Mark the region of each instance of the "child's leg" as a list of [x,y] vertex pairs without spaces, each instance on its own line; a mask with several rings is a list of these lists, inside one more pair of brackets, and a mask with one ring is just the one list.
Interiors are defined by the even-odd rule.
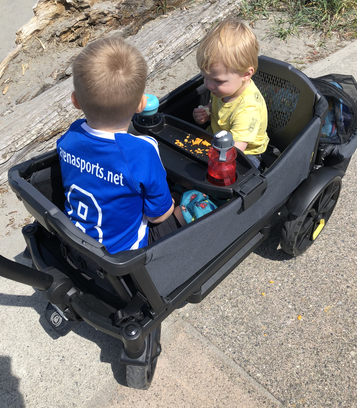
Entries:
[[180,193],[173,191],[175,192],[171,192],[172,198],[174,199],[175,203],[175,208],[173,213],[180,224],[182,226],[186,225],[187,223],[183,217],[180,205],[181,199],[181,194],[178,194]]
[[173,212],[170,217],[169,217],[164,221],[160,223],[157,224],[153,223],[149,223],[149,229],[148,244],[150,244],[155,241],[156,241],[165,236],[181,228],[181,224],[174,214]]
[[175,191],[171,191],[171,195],[175,202],[174,205],[175,207],[180,205],[181,198],[181,194]]
[[148,242],[149,244],[159,239],[172,232],[178,230],[182,226],[187,224],[183,217],[182,212],[180,206],[181,195],[177,192],[173,192],[171,195],[175,201],[175,208],[173,213],[166,220],[159,224],[149,223],[149,233]]
[[174,210],[174,214],[176,218],[179,222],[181,226],[187,225],[187,223],[184,218],[181,210],[181,206],[179,205],[177,205]]
[[261,164],[259,157],[258,157],[255,155],[247,155],[249,154],[245,155],[249,158],[255,167],[259,168]]

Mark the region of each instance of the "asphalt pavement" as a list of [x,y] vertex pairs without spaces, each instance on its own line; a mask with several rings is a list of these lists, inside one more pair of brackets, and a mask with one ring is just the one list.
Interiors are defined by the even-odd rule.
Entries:
[[[356,372],[357,350],[357,278],[357,242],[356,223],[357,157],[355,153],[343,181],[343,187],[338,204],[325,229],[311,248],[300,257],[292,258],[284,254],[279,247],[281,224],[277,224],[268,240],[253,253],[200,304],[187,306],[175,312],[163,323],[162,354],[159,359],[153,384],[147,392],[126,388],[123,367],[117,362],[120,345],[118,341],[81,323],[65,337],[57,337],[43,318],[46,303],[41,294],[31,288],[0,278],[0,408],[134,407],[216,407],[249,408],[272,407],[334,407],[357,408]],[[29,215],[12,193],[2,190],[0,208],[0,229],[1,253],[20,262],[25,262],[22,256],[24,245],[20,227],[29,221]],[[357,41],[309,67],[304,73],[312,77],[330,73],[352,74],[357,78]]]

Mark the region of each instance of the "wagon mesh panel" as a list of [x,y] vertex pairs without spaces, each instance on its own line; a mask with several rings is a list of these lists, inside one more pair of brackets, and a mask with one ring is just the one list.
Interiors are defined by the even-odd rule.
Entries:
[[270,138],[278,136],[289,122],[292,114],[295,110],[300,93],[300,91],[289,81],[264,72],[258,71],[254,77],[254,81],[265,99],[268,111],[268,125],[267,132]]

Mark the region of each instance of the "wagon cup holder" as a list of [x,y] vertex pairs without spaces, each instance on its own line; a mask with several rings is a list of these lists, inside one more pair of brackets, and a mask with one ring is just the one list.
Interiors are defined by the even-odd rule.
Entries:
[[134,116],[133,121],[133,125],[136,130],[140,133],[144,134],[148,134],[148,131],[156,132],[160,132],[163,128],[164,124],[163,119],[163,114],[158,112],[152,115],[144,115],[138,114]]

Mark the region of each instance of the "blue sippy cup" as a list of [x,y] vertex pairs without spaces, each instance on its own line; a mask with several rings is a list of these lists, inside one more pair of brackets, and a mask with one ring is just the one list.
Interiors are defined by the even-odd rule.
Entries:
[[145,95],[147,99],[147,104],[145,108],[140,114],[140,115],[145,116],[152,116],[156,114],[158,110],[159,105],[159,101],[157,97],[153,95],[149,94],[145,94]]
[[138,131],[146,133],[149,130],[157,127],[162,121],[162,114],[158,112],[159,105],[159,101],[157,97],[153,95],[149,94],[144,94],[147,99],[147,103],[145,109],[140,113],[135,116],[134,121],[134,126]]

